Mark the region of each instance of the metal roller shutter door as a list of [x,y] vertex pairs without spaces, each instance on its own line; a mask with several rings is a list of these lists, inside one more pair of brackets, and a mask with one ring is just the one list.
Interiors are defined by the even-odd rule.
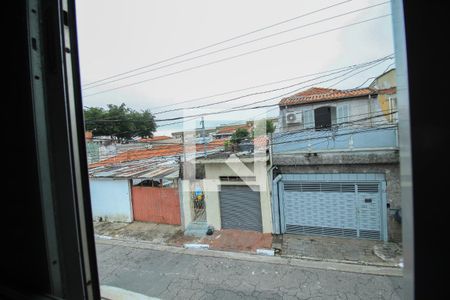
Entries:
[[337,182],[285,182],[284,187],[284,212],[286,228],[286,233],[311,234],[315,234],[329,236],[339,236],[354,237],[381,240],[381,197],[379,183]]
[[221,186],[221,190],[219,193],[220,205],[221,223],[223,229],[231,229],[250,230],[262,232],[262,220],[261,216],[260,193],[254,191],[247,186]]

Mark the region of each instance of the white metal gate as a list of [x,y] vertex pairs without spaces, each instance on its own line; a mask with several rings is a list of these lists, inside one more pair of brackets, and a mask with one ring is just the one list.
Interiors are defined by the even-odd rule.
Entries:
[[281,185],[281,204],[280,211],[282,224],[281,228],[282,232],[288,233],[351,237],[380,240],[385,238],[383,219],[384,202],[383,197],[383,190],[385,185],[384,181],[330,181],[282,180]]

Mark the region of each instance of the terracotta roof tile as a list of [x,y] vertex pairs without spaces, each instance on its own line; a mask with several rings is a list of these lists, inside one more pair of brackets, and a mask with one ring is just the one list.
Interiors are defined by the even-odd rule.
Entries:
[[151,138],[143,138],[137,141],[142,142],[149,142],[158,141],[170,139],[172,138],[168,136],[154,136]]
[[237,125],[225,127],[218,130],[217,131],[218,134],[229,133],[233,133],[239,128],[245,128],[250,130],[251,126],[248,126],[247,124],[243,124],[241,125]]
[[312,88],[282,99],[279,103],[279,106],[284,106],[299,105],[311,103],[335,100],[365,96],[373,94],[377,94],[378,91],[367,88],[358,89],[354,90],[341,90],[324,88],[316,87],[312,87]]
[[[124,162],[151,158],[154,157],[159,157],[179,155],[185,150],[183,144],[172,144],[170,145],[161,145],[155,146],[150,149],[130,150],[128,151],[102,161],[94,163],[89,165],[89,168],[93,168],[95,167],[114,164]],[[224,143],[225,139],[218,139],[211,142],[207,144],[207,150],[210,150],[222,147]],[[203,152],[203,145],[197,143],[196,148],[196,152]]]

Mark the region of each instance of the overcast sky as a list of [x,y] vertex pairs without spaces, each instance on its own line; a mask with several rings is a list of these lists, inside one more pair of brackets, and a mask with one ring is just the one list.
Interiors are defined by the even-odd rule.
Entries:
[[[221,1],[203,0],[121,0],[77,0],[77,14],[81,77],[83,85],[83,101],[85,106],[102,106],[124,103],[135,110],[149,109],[153,112],[214,102],[244,95],[278,88],[304,81],[318,76],[307,77],[173,106],[161,107],[179,102],[329,70],[373,60],[393,53],[392,25],[390,16],[306,38],[280,46],[186,71],[183,70],[291,40],[300,38],[390,13],[390,3],[294,30],[244,45],[167,67],[163,66],[255,39],[351,11],[380,3],[385,1],[353,0],[229,42],[127,74],[126,76],[160,67],[160,69],[125,79],[118,77],[111,79],[116,81],[101,86],[85,85],[111,76],[148,65],[252,31],[343,2],[344,0],[317,0],[313,1],[295,0],[274,1],[262,0],[226,0]],[[289,93],[289,89],[244,98],[201,110],[181,111],[155,115],[156,120],[194,114],[205,111],[217,111],[266,99],[275,98],[260,104],[275,104],[281,99],[278,95]],[[360,85],[370,77],[379,75],[395,60],[388,60],[369,70],[365,71],[337,84],[332,88],[347,89]],[[206,126],[264,116],[267,109],[206,116]],[[181,124],[159,127],[159,134],[181,129]],[[327,87],[339,81],[344,77],[316,85]],[[279,110],[269,107],[268,116],[276,116]],[[131,86],[103,92],[130,84]],[[140,84],[132,84],[145,80],[149,80]],[[180,71],[177,75],[168,75]],[[159,122],[160,126],[168,122]],[[314,83],[324,79],[317,79]]]

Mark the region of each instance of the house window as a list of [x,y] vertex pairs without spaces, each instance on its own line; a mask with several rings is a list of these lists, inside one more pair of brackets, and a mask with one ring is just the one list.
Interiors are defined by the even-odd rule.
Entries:
[[389,118],[388,118],[390,122],[395,122],[397,119],[397,101],[396,97],[390,97],[388,98],[389,104],[389,114],[390,112]]
[[313,110],[306,110],[304,111],[303,112],[304,124],[304,128],[313,128],[315,127],[314,118],[314,114]]
[[321,107],[314,110],[315,129],[318,130],[327,130],[331,129],[332,125],[336,123],[336,107],[326,106],[325,107]]
[[256,181],[256,177],[254,176],[221,176],[219,177],[220,181],[236,182],[249,181]]
[[337,124],[340,126],[347,126],[349,121],[349,105],[347,104],[342,104],[344,105],[339,105],[337,108]]

